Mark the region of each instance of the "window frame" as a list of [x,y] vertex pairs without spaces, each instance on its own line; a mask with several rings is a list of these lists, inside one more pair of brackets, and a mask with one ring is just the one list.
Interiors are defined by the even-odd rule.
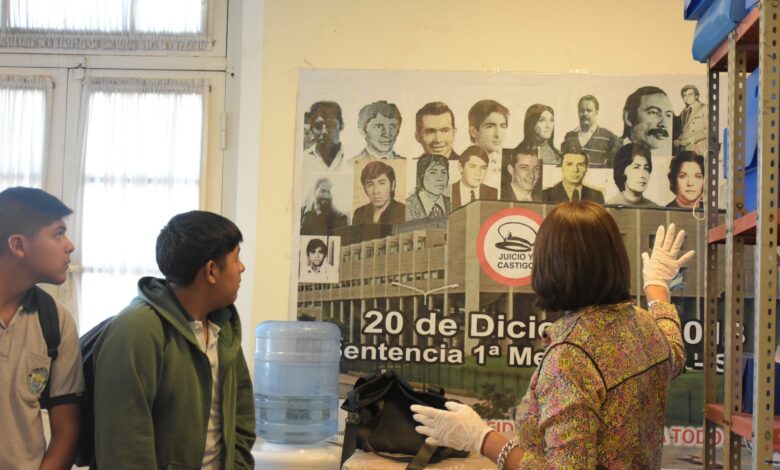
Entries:
[[[200,209],[222,213],[229,217],[235,217],[238,205],[234,187],[241,184],[237,168],[239,163],[238,148],[242,142],[237,141],[238,127],[228,135],[228,111],[238,119],[240,104],[238,89],[241,65],[240,48],[243,24],[242,13],[247,7],[242,0],[231,2],[229,9],[227,0],[209,0],[209,14],[207,34],[214,44],[210,51],[161,51],[48,49],[30,48],[0,48],[0,72],[12,74],[47,74],[54,79],[53,102],[51,107],[49,140],[45,160],[44,189],[72,205],[79,190],[74,179],[80,149],[78,145],[80,110],[82,105],[80,77],[91,74],[122,73],[142,78],[207,78],[211,85],[208,101],[208,127],[204,132],[204,160],[201,165],[201,186]],[[71,309],[74,317],[79,321],[73,272],[66,283],[50,290],[62,302]],[[244,293],[238,302],[251,306],[252,293]],[[71,235],[78,230],[71,218],[66,221]],[[247,245],[247,263],[252,264],[251,255],[253,249]],[[228,36],[228,13],[232,20],[231,36]],[[251,308],[244,306],[242,312],[251,312]],[[72,271],[77,271],[80,266],[72,265]],[[244,237],[254,232],[248,229]]]
[[[228,5],[227,0],[208,0],[208,15],[206,27],[206,35],[211,41],[211,47],[204,50],[182,51],[166,49],[142,51],[142,55],[148,56],[183,57],[189,56],[206,57],[226,57],[227,47]],[[135,50],[107,49],[74,49],[52,48],[2,48],[3,52],[33,54],[65,54],[100,55],[138,56],[139,52]],[[0,8],[6,8],[7,0],[0,0]]]
[[[77,208],[77,201],[81,194],[81,156],[86,114],[83,82],[86,77],[113,77],[146,79],[161,78],[184,79],[207,79],[211,89],[207,94],[206,112],[202,146],[204,150],[201,160],[199,209],[220,212],[222,203],[222,181],[224,158],[222,138],[223,133],[224,113],[225,74],[219,72],[159,70],[109,69],[92,69],[77,68],[68,70],[67,103],[65,146],[62,179],[62,191],[58,194],[66,205]],[[77,245],[77,251],[72,255],[73,261],[71,265],[69,280],[56,288],[57,298],[69,308],[78,322],[80,316],[76,289],[83,271],[81,256],[78,247],[80,243],[82,227],[69,223],[69,233]]]
[[51,103],[48,103],[47,129],[46,140],[44,144],[43,171],[43,188],[57,195],[61,195],[63,183],[61,174],[64,166],[64,146],[66,131],[65,122],[54,117],[66,114],[67,86],[67,71],[61,68],[49,67],[34,68],[30,67],[7,67],[0,65],[0,75],[44,75],[51,78],[53,85],[51,97]]
[[[80,183],[81,159],[84,117],[82,107],[84,103],[83,79],[90,76],[101,77],[199,79],[207,79],[211,90],[207,94],[206,112],[202,146],[204,150],[201,163],[199,209],[222,213],[223,197],[223,176],[225,164],[225,100],[226,74],[224,70],[149,70],[125,68],[92,69],[83,67],[83,58],[62,56],[50,58],[35,56],[30,62],[40,65],[55,65],[46,67],[16,67],[3,64],[4,55],[0,54],[0,73],[18,75],[48,75],[54,83],[50,107],[49,124],[44,162],[43,189],[59,197],[68,206],[75,207],[81,191]],[[69,278],[64,284],[52,288],[52,293],[69,308],[78,322],[79,313],[76,289],[76,277],[81,275],[80,255],[77,250],[71,267]],[[67,220],[70,237],[78,242],[81,236],[81,228],[74,223],[72,217]]]
[[66,117],[67,125],[64,180],[68,181],[62,193],[63,201],[67,204],[75,203],[80,188],[76,187],[79,177],[83,135],[83,110],[84,101],[83,80],[89,77],[109,77],[151,79],[169,78],[174,79],[208,79],[210,90],[207,95],[206,114],[205,118],[207,125],[203,133],[201,170],[200,209],[219,212],[222,204],[222,182],[224,158],[223,151],[224,98],[225,88],[225,74],[220,72],[200,71],[165,70],[111,69],[78,69],[69,70],[68,81],[68,113]]

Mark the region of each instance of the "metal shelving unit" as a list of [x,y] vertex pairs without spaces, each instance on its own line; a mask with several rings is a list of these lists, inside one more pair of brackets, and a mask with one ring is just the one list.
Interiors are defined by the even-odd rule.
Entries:
[[[708,242],[706,253],[705,366],[705,430],[704,465],[706,469],[716,469],[716,425],[724,427],[723,468],[740,469],[743,438],[752,441],[752,469],[772,469],[773,451],[780,451],[780,419],[774,416],[775,349],[777,273],[777,244],[780,215],[777,206],[778,196],[780,125],[780,0],[763,0],[710,57],[708,77],[709,103],[709,153],[707,157],[707,216]],[[755,352],[753,415],[742,412],[742,391],[744,324],[744,276],[743,255],[746,244],[755,246],[754,338]],[[745,209],[745,117],[747,73],[759,65],[758,186],[757,210],[748,214]],[[730,133],[726,224],[718,224],[718,118],[719,72],[728,71],[728,125]],[[717,279],[720,263],[717,244],[725,243],[725,288],[724,349],[725,357],[723,403],[717,403],[716,347],[717,343],[718,299]]]

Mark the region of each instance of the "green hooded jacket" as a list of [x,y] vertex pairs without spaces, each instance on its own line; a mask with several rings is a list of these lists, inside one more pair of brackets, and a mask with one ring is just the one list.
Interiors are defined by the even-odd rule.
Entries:
[[[98,469],[200,469],[204,452],[211,399],[211,370],[207,356],[201,351],[190,325],[191,318],[185,313],[165,281],[145,276],[138,283],[138,295],[104,330],[94,348],[95,356],[95,453]],[[221,388],[223,469],[254,469],[251,449],[255,441],[253,391],[248,369],[241,347],[241,327],[236,309],[233,305],[210,313],[208,319],[220,327],[218,343],[218,371]]]

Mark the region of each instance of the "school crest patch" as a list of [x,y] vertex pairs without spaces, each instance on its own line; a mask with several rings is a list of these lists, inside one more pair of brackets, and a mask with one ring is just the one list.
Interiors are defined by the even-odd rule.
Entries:
[[41,393],[45,387],[47,383],[49,376],[49,369],[47,368],[39,367],[32,370],[32,372],[28,375],[26,383],[29,392],[37,395]]

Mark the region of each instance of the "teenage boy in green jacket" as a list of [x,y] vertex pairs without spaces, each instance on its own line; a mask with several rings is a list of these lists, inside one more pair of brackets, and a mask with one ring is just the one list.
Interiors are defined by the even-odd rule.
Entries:
[[241,347],[241,326],[234,304],[245,267],[239,258],[241,232],[231,221],[219,215],[202,211],[193,211],[174,216],[158,235],[156,251],[157,263],[166,280],[149,277],[142,278],[138,285],[138,295],[104,330],[95,346],[95,455],[98,469],[253,469],[254,463],[250,452],[255,440],[253,393],[247,366]]

